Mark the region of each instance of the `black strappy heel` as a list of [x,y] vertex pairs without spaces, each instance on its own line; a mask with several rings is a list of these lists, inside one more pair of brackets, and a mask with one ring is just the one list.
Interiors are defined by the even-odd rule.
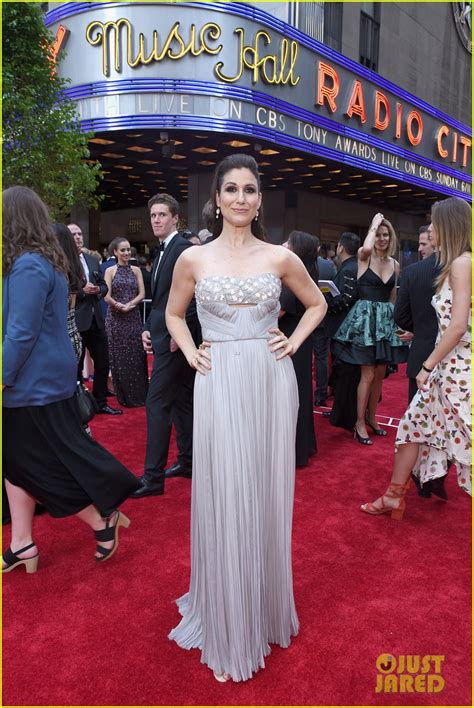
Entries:
[[367,419],[366,420],[366,425],[368,425],[376,436],[383,436],[383,437],[387,436],[387,431],[384,430],[380,428],[375,428],[373,424]]
[[117,511],[117,517],[114,525],[110,526],[111,517],[107,518],[105,528],[94,532],[95,537],[97,541],[102,542],[114,541],[113,546],[109,549],[98,544],[96,547],[96,551],[101,554],[101,558],[96,556],[96,562],[103,562],[110,558],[114,554],[118,547],[118,541],[119,527],[122,526],[128,528],[131,522],[126,516],[119,511]]
[[372,440],[368,437],[364,437],[359,434],[357,430],[357,429],[356,425],[353,430],[354,435],[354,439],[356,439],[360,444],[367,445],[373,445],[373,444]]
[[35,546],[34,542],[15,552],[13,552],[10,547],[6,550],[1,559],[7,564],[2,570],[2,573],[8,573],[18,566],[24,565],[27,573],[32,573],[36,572],[38,566],[39,556],[38,552],[36,555],[29,558],[19,558],[19,555],[29,549]]

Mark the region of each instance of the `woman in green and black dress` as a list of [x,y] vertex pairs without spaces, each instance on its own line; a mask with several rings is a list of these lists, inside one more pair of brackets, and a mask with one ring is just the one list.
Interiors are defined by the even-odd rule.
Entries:
[[406,361],[408,354],[408,347],[396,336],[396,327],[393,317],[393,305],[396,294],[396,284],[399,274],[399,264],[393,257],[397,247],[396,235],[391,223],[378,213],[374,217],[362,246],[358,252],[358,290],[359,298],[334,336],[334,353],[340,360],[350,364],[360,365],[361,377],[357,392],[357,419],[354,429],[354,437],[360,444],[371,445],[372,441],[368,435],[368,426],[376,436],[384,436],[388,433],[376,424],[376,413],[387,365],[400,363]]

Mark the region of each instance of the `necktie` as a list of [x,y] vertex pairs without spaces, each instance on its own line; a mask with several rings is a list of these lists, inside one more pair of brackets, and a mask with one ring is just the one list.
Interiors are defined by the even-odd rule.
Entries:
[[161,241],[158,246],[158,250],[159,252],[163,252],[165,249],[165,242],[163,241]]

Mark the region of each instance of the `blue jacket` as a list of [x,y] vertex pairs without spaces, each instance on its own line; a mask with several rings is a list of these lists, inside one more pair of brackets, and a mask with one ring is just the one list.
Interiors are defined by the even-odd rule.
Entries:
[[16,259],[10,272],[3,279],[3,373],[2,382],[6,387],[3,392],[3,407],[41,406],[69,398],[75,391],[77,372],[77,362],[67,330],[68,286],[65,276],[56,271],[48,260],[36,253],[24,253]]

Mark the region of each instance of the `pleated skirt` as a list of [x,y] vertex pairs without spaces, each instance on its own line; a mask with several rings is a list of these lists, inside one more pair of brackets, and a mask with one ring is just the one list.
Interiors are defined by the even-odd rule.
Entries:
[[299,630],[293,594],[291,558],[291,543],[295,464],[295,436],[298,407],[298,390],[293,365],[289,357],[277,362],[264,339],[212,343],[212,371],[207,376],[197,375],[195,385],[191,536],[191,576],[189,592],[176,601],[183,620],[168,636],[185,649],[200,648],[202,662],[215,671],[229,673],[235,681],[247,680],[264,664],[272,642],[286,648]]
[[52,517],[64,517],[75,514],[91,504],[97,507],[103,517],[109,516],[139,485],[136,477],[109,452],[84,432],[74,397],[42,406],[32,406],[16,408],[3,408],[3,474],[9,482],[24,489],[46,508]]

